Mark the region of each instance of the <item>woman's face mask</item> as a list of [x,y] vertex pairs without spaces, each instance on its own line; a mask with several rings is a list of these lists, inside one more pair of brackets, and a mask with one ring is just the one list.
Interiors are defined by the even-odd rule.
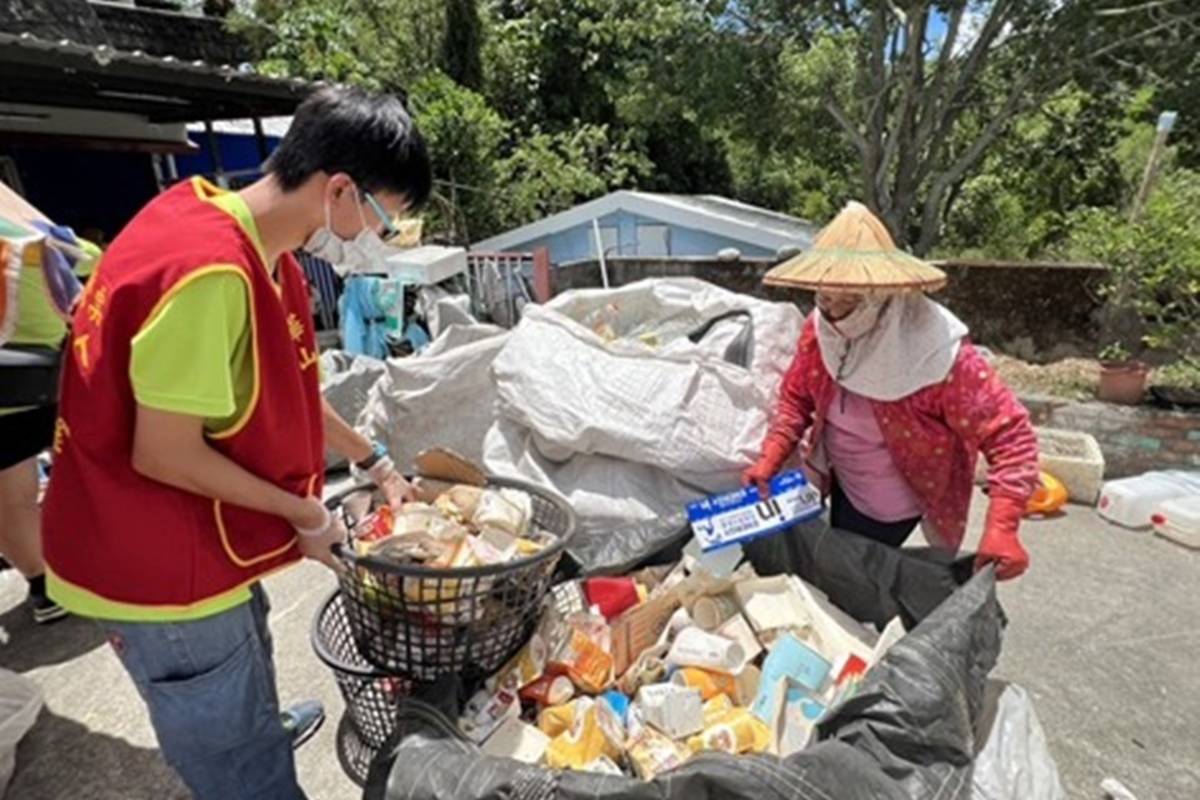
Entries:
[[828,322],[836,322],[847,316],[863,304],[864,299],[863,295],[857,294],[817,292],[816,304]]
[[[356,186],[350,190],[356,206],[362,227],[352,239],[343,238],[337,234],[332,225],[332,212],[329,197],[325,199],[325,225],[315,231],[302,248],[312,255],[330,263],[341,276],[378,267],[386,259],[390,252],[373,225],[368,224]],[[372,212],[378,216],[387,228],[391,227],[390,221],[382,211],[377,202],[367,194],[367,198],[372,206]]]
[[886,303],[886,299],[857,296],[852,296],[856,298],[856,303],[852,306],[839,317],[835,318],[822,307],[821,311],[829,325],[847,340],[853,340],[865,335],[873,329]]

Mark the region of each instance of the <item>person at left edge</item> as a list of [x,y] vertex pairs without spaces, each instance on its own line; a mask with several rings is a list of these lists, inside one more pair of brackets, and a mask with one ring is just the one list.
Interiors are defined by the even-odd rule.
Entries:
[[328,87],[310,96],[296,111],[289,131],[266,165],[266,177],[238,192],[226,192],[199,178],[179,183],[150,202],[110,244],[78,305],[64,357],[52,476],[43,512],[48,594],[68,611],[97,619],[146,704],[163,754],[199,800],[303,798],[296,778],[292,744],[324,717],[312,701],[280,714],[262,577],[307,556],[332,565],[331,544],[346,535],[343,525],[320,503],[326,442],[366,469],[395,502],[410,490],[393,466],[330,410],[319,394],[316,340],[304,277],[290,251],[301,247],[347,270],[377,260],[392,219],[426,200],[433,182],[426,145],[399,98]]

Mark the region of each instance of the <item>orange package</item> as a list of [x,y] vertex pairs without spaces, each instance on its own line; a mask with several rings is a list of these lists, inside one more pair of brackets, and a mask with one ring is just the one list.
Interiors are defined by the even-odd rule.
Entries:
[[760,675],[756,668],[749,666],[736,676],[693,667],[682,668],[676,671],[672,677],[673,683],[682,686],[700,690],[702,700],[707,701],[720,694],[726,694],[736,703],[748,704],[755,696]]
[[614,664],[612,656],[584,633],[577,629],[572,632],[570,638],[549,667],[550,671],[567,675],[580,690],[592,694],[603,692],[613,682],[613,670]]

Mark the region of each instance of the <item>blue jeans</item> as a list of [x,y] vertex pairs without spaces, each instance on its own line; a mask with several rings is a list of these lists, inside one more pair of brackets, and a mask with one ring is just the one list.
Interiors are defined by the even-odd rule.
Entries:
[[164,757],[199,800],[236,800],[243,797],[258,800],[294,800],[305,797],[297,782],[291,740],[280,721],[270,634],[267,625],[269,603],[260,585],[254,583],[250,602],[211,617],[179,623],[135,623],[100,621],[110,641],[146,704]]

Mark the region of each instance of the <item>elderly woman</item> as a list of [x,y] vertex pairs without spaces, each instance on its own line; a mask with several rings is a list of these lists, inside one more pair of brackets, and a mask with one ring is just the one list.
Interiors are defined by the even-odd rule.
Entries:
[[896,248],[883,224],[862,205],[851,202],[818,237],[812,250],[773,269],[765,279],[766,284],[816,290],[817,307],[803,326],[796,356],[785,378],[759,460],[744,473],[744,482],[765,487],[799,446],[806,470],[829,498],[832,525],[899,547],[919,522],[932,545],[956,553],[965,533],[976,458],[981,451],[988,463],[989,508],[975,567],[994,562],[1001,580],[1021,575],[1030,560],[1018,537],[1018,527],[1028,501],[1039,482],[1037,442],[1026,410],[967,339],[968,328],[949,311],[921,293],[945,284],[944,273]]

